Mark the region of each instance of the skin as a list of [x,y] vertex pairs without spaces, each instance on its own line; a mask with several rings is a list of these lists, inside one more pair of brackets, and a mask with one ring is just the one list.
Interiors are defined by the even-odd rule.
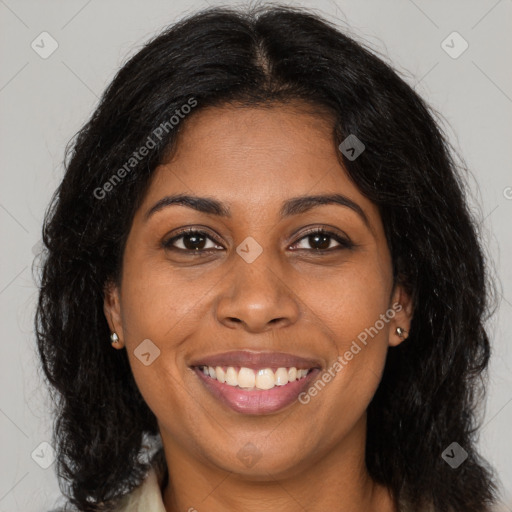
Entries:
[[[397,325],[409,332],[412,308],[410,298],[400,286],[393,286],[391,259],[378,209],[352,184],[338,159],[330,121],[299,104],[274,105],[270,108],[224,106],[199,110],[182,123],[176,152],[157,169],[141,206],[136,212],[126,245],[120,287],[110,282],[105,295],[105,313],[111,328],[120,337],[120,349],[126,348],[136,383],[158,421],[170,475],[162,496],[167,511],[274,511],[318,510],[391,512],[397,508],[387,490],[370,479],[365,466],[366,410],[380,381],[388,348],[404,341],[395,333]],[[197,357],[233,350],[281,351],[319,359],[327,370],[365,328],[370,327],[397,302],[403,307],[306,406],[296,401],[284,410],[264,415],[246,415],[235,412],[212,397],[189,365]],[[283,202],[298,195],[341,193],[362,207],[370,226],[352,209],[335,204],[321,205],[305,212],[280,220],[279,211]],[[178,193],[216,198],[231,209],[232,218],[224,218],[179,205],[166,206],[146,219],[145,214],[162,197]],[[203,257],[177,252],[193,246],[187,237],[174,241],[175,251],[161,245],[185,226],[204,230],[219,240],[206,238],[201,249],[219,248]],[[344,248],[333,238],[327,238],[328,252],[318,253],[319,243],[304,235],[309,227],[321,227],[349,237],[356,247]],[[144,339],[149,339],[160,349],[160,355],[147,367],[133,353]],[[264,250],[250,265],[235,250],[250,235]],[[259,458],[250,468],[236,454],[250,442],[256,447]]]

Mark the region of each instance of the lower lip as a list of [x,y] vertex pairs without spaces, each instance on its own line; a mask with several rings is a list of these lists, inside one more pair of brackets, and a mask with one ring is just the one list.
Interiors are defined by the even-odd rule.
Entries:
[[194,370],[211,394],[235,411],[247,414],[270,414],[281,410],[293,403],[301,392],[306,389],[318,374],[320,370],[316,368],[311,370],[306,377],[289,383],[283,386],[277,386],[268,390],[244,390],[238,387],[231,386],[205,375],[200,368],[195,367]]

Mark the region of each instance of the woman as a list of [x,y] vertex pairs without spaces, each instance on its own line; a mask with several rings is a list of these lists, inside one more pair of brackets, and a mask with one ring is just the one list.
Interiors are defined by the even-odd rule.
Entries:
[[483,321],[488,310],[488,280],[475,223],[469,212],[462,181],[442,133],[425,103],[389,66],[327,22],[303,10],[265,6],[249,12],[212,8],[174,25],[152,40],[119,71],[92,117],[77,136],[43,230],[46,250],[36,322],[40,356],[57,404],[54,443],[57,447],[59,476],[70,483],[64,493],[79,510],[226,511],[324,510],[349,511],[489,511],[497,496],[493,472],[475,451],[477,416],[490,349]]

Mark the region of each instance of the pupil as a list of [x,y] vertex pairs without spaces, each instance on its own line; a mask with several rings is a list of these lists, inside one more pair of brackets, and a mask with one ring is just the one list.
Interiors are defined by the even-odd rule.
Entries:
[[316,243],[320,246],[315,248],[322,250],[330,248],[329,247],[329,238],[331,238],[327,235],[319,234],[313,234],[315,235],[310,235],[310,244],[314,247]]
[[[204,241],[205,237],[200,235],[190,234],[191,235],[186,235],[183,240],[184,245],[187,249],[188,250],[199,250],[203,247],[201,246]],[[192,243],[187,243],[187,241],[191,242]],[[198,247],[198,245],[200,246],[202,247]]]

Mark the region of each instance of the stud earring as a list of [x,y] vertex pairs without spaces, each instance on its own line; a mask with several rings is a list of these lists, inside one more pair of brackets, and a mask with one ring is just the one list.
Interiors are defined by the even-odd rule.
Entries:
[[114,346],[119,344],[119,338],[116,332],[114,332],[110,335],[111,343]]
[[396,333],[400,338],[404,338],[404,333],[406,333],[408,332],[404,329],[400,327],[397,327],[396,329]]

